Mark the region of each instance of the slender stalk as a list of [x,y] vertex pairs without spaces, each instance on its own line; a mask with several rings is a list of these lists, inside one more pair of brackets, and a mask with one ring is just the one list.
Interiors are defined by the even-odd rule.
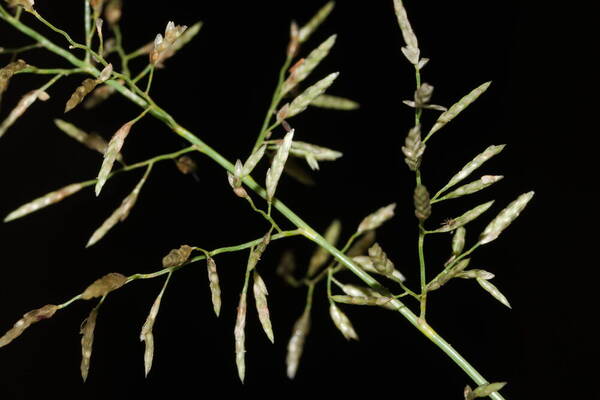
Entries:
[[425,319],[426,310],[427,294],[427,282],[425,264],[424,249],[424,245],[425,233],[422,224],[419,224],[418,249],[419,262],[420,270],[420,283],[421,287],[420,302],[420,318]]
[[119,55],[121,62],[121,68],[124,75],[128,77],[131,75],[128,64],[129,58],[124,50],[122,42],[122,35],[119,24],[115,24],[111,26],[115,37],[115,49]]
[[146,95],[148,95],[150,90],[154,74],[154,70],[155,70],[154,66],[151,66],[149,73],[149,76],[146,89],[145,92]]
[[28,51],[34,49],[40,48],[42,46],[38,43],[27,45],[21,47],[15,48],[6,48],[0,47],[0,54],[17,54]]
[[[85,43],[88,48],[92,48],[91,47],[92,36],[93,32],[91,28],[91,8],[89,0],[83,0],[84,4],[84,29]],[[89,63],[89,53],[86,52],[84,61]]]

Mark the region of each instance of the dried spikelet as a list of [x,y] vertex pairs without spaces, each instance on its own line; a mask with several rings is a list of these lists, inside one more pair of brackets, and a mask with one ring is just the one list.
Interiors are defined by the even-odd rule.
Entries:
[[[88,96],[86,98],[83,103],[83,107],[86,109],[90,109],[95,107],[106,100],[116,92],[116,90],[113,86],[107,85],[103,85],[98,87]],[[118,82],[122,84],[124,82],[119,80]]]
[[477,281],[483,289],[484,289],[489,293],[497,300],[509,308],[512,308],[508,300],[500,291],[497,287],[487,280],[480,278],[476,278]]
[[234,173],[227,172],[228,181],[234,192],[238,196],[244,198],[248,196],[246,190],[242,187],[243,171],[243,166],[242,161],[238,159],[235,164],[234,168]]
[[380,270],[376,268],[374,262],[370,257],[366,256],[354,256],[352,259],[355,263],[363,269],[368,272],[375,273],[386,276],[388,278],[397,282],[404,282],[406,279],[401,272],[394,268],[391,273],[387,274],[383,273],[384,270]]
[[104,13],[105,18],[110,25],[114,25],[118,23],[121,18],[122,14],[122,0],[110,0],[107,4],[105,8]]
[[309,105],[312,106],[329,109],[340,110],[354,110],[359,108],[360,104],[352,100],[343,97],[323,94],[314,99]]
[[382,207],[373,213],[364,218],[358,226],[357,233],[361,233],[370,230],[374,230],[380,227],[384,223],[393,217],[396,204],[395,202],[384,207]]
[[266,185],[268,201],[272,201],[276,190],[276,188],[291,148],[294,130],[287,133],[282,143],[279,147],[273,159],[271,166],[267,172],[266,177]]
[[428,104],[432,96],[434,87],[426,83],[422,83],[415,91],[414,96],[414,101],[405,100],[402,102],[412,108],[421,109],[430,109],[440,111],[446,111],[447,109],[443,106],[432,104]]
[[31,12],[33,9],[34,4],[34,0],[6,0],[9,6],[14,8],[20,6],[24,8],[26,10]]
[[188,156],[185,155],[180,157],[175,161],[177,167],[180,172],[187,175],[188,174],[195,172],[197,169],[197,164]]
[[106,0],[90,0],[89,2],[93,9],[95,15],[99,15],[103,12],[102,11],[104,5],[104,1]]
[[526,206],[533,196],[535,192],[531,191],[521,195],[504,209],[489,223],[480,236],[479,241],[480,244],[488,243],[494,240],[516,219]]
[[426,147],[424,143],[422,142],[421,137],[420,124],[410,129],[410,130],[405,140],[405,144],[402,148],[402,151],[405,156],[405,161],[411,171],[416,171],[420,167],[422,156],[424,152]]
[[347,340],[353,339],[358,340],[358,336],[353,327],[348,317],[332,302],[329,309],[331,319],[332,319],[335,325]]
[[131,210],[137,201],[140,191],[146,180],[151,167],[149,167],[144,175],[130,194],[124,198],[121,204],[103,223],[93,234],[86,245],[88,247],[93,245],[105,236],[107,232],[119,222],[124,221],[128,216]]
[[263,157],[266,149],[266,145],[263,145],[253,153],[249,157],[243,165],[241,172],[241,177],[244,177],[250,174]]
[[506,145],[493,145],[486,148],[483,152],[479,154],[472,160],[465,165],[458,173],[453,176],[443,190],[452,186],[453,186],[468,177],[471,173],[477,169],[484,163],[493,157],[498,154],[504,149]]
[[490,280],[494,278],[495,276],[494,274],[488,271],[480,269],[473,269],[471,270],[463,271],[457,274],[456,277],[466,279],[477,279]]
[[31,311],[23,315],[21,319],[15,323],[13,327],[4,334],[0,339],[0,348],[6,346],[19,336],[31,325],[42,320],[51,318],[58,309],[58,306],[50,304]]
[[292,21],[290,25],[290,38],[287,49],[287,57],[291,59],[295,56],[298,50],[299,46],[299,28],[296,22]]
[[[173,56],[181,49],[193,39],[199,32],[203,24],[199,21],[189,28],[186,28],[180,36],[175,40],[171,46],[167,47],[161,55],[159,60],[156,65],[158,67],[164,67],[164,61]],[[141,51],[137,51],[137,53],[144,54],[150,53],[154,47],[154,43],[151,43],[147,50],[143,47]]]
[[34,102],[39,99],[42,100],[45,96],[42,94],[46,92],[44,92],[38,89],[29,92],[23,96],[13,110],[9,114],[6,118],[0,125],[0,137],[2,137],[5,133],[14,123],[17,119],[21,117]]
[[82,299],[87,300],[94,298],[103,296],[123,286],[127,282],[127,277],[119,273],[110,273],[100,278],[87,287],[81,296]]
[[83,381],[85,382],[88,376],[94,338],[94,333],[98,312],[98,307],[94,307],[86,319],[84,320],[80,329],[80,333],[82,336],[81,340],[82,354],[82,358],[80,368]]
[[[307,276],[310,277],[314,276],[329,259],[331,254],[326,250],[319,246],[315,251],[310,259]],[[334,246],[336,245],[340,235],[341,231],[341,222],[336,219],[330,224],[325,233],[324,236],[328,243],[332,244]]]
[[102,83],[109,79],[113,71],[112,64],[108,64],[101,72],[97,79],[87,78],[82,83],[75,91],[67,102],[65,108],[64,112],[66,113],[74,108],[83,101],[86,96],[95,89],[97,85]]
[[[108,143],[102,136],[92,133],[91,134],[84,131],[70,123],[60,119],[55,119],[54,122],[59,129],[88,148],[96,151],[102,154],[105,154],[108,147]],[[122,157],[120,153],[117,157],[118,160],[122,161]]]
[[482,385],[473,390],[467,385],[464,391],[465,400],[472,400],[476,398],[488,397],[493,393],[498,391],[502,389],[508,382],[496,382],[494,383],[490,383]]
[[305,42],[324,21],[332,11],[335,5],[335,1],[330,1],[323,6],[309,21],[308,23],[303,26],[299,31],[298,36],[299,42],[301,43]]
[[445,221],[443,225],[439,228],[432,232],[450,232],[458,228],[463,226],[477,218],[491,207],[494,201],[489,201],[478,206],[466,212],[460,216],[456,218]]
[[436,276],[432,281],[428,283],[427,288],[428,291],[432,291],[438,289],[445,284],[450,280],[458,275],[466,269],[470,262],[469,258],[461,260],[450,269],[446,269]]
[[145,342],[144,362],[145,374],[146,378],[152,366],[154,354],[154,344],[153,327],[155,323],[158,312],[159,311],[163,295],[170,278],[170,274],[169,274],[160,292],[156,298],[153,304],[145,322],[142,327],[139,340]]
[[462,226],[456,229],[452,239],[452,252],[454,256],[457,256],[461,254],[464,248],[465,243],[466,229]]
[[343,155],[342,153],[334,150],[312,144],[299,141],[293,141],[289,153],[295,156],[305,158],[312,170],[319,170],[318,161],[334,161]]
[[366,232],[358,241],[356,241],[346,253],[348,257],[353,257],[363,255],[368,249],[368,248],[372,246],[376,239],[376,235],[375,231],[371,230]]
[[406,58],[413,64],[417,66],[419,63],[420,52],[417,38],[412,29],[405,9],[402,0],[394,0],[395,11],[402,34],[404,40],[407,45],[401,49]]
[[113,165],[119,154],[126,138],[128,135],[134,123],[132,120],[126,123],[114,134],[109,142],[107,149],[104,155],[104,159],[101,168],[99,172],[95,189],[96,196],[98,196],[108,177],[112,169]]
[[441,198],[437,201],[450,199],[459,197],[477,192],[486,188],[504,178],[501,175],[497,176],[488,175],[484,175],[479,179],[459,187]]
[[164,38],[161,34],[157,35],[154,42],[154,47],[150,55],[150,62],[155,66],[161,62],[165,58],[172,54],[174,44],[184,32],[187,28],[187,26],[175,26],[174,22],[169,21],[165,30]]
[[418,219],[421,222],[425,221],[431,214],[431,206],[429,193],[424,185],[418,184],[415,189],[413,199],[414,199],[415,215]]
[[309,309],[305,309],[305,310],[298,320],[294,324],[289,342],[288,342],[286,359],[287,375],[289,379],[293,379],[295,377],[303,351],[306,338],[309,333],[311,322]]
[[257,271],[254,271],[253,276],[253,290],[257,312],[262,326],[265,333],[271,342],[274,343],[274,336],[270,316],[267,300],[268,291],[265,284],[263,280],[260,276]]
[[221,291],[219,282],[219,278],[216,263],[212,257],[207,257],[207,265],[209,285],[211,293],[211,298],[213,306],[214,311],[218,318],[220,313],[221,305]]
[[357,297],[346,295],[334,295],[330,297],[334,302],[339,303],[354,305],[361,305],[376,306],[385,307],[388,303],[395,311],[395,307],[390,304],[391,298],[387,299],[382,297],[365,297],[363,296]]
[[6,216],[3,222],[8,222],[22,217],[55,203],[59,202],[65,198],[77,192],[87,185],[80,183],[74,183],[76,184],[71,184],[33,200],[21,206]]
[[261,241],[250,253],[248,260],[247,268],[249,271],[253,270],[262,256],[262,255],[266,249],[267,245],[270,243],[271,231],[268,231],[263,237]]
[[281,94],[283,95],[287,93],[305,79],[319,64],[329,53],[335,43],[337,35],[332,35],[309,54],[303,61],[291,68],[289,76],[284,83],[281,90]]
[[296,97],[289,105],[285,118],[289,118],[303,112],[313,100],[322,95],[333,83],[340,73],[335,71],[306,89],[303,93]]
[[380,274],[385,275],[389,275],[393,273],[394,269],[394,265],[391,260],[389,260],[386,254],[378,243],[374,243],[368,250],[369,257],[373,263],[374,267]]
[[234,330],[236,359],[236,364],[240,380],[244,383],[245,373],[245,326],[247,309],[246,298],[246,294],[244,291],[240,297],[239,306],[238,304],[236,322]]
[[4,67],[0,69],[0,94],[2,94],[7,88],[10,80],[13,75],[17,72],[28,67],[27,63],[23,60],[19,59],[19,60],[10,63]]
[[453,105],[446,111],[440,115],[434,125],[429,132],[427,138],[440,129],[453,119],[467,107],[477,99],[481,94],[487,90],[491,83],[492,82],[486,82],[473,90]]
[[179,266],[183,265],[189,258],[193,250],[193,248],[187,245],[183,245],[178,249],[172,249],[164,258],[163,256],[162,262],[163,268],[167,268]]
[[[354,302],[349,304],[368,305],[374,305],[381,306],[388,309],[395,310],[396,308],[391,302],[391,298],[383,296],[376,291],[368,287],[359,286],[350,284],[346,284],[341,287],[343,292],[347,294],[351,298],[350,300]],[[363,304],[361,302],[364,300]]]

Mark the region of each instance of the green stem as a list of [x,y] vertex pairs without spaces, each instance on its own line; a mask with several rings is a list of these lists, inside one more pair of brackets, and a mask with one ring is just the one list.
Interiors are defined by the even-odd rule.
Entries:
[[262,210],[256,207],[253,201],[250,196],[246,196],[245,198],[249,203],[251,207],[254,211],[258,213],[270,223],[277,231],[278,232],[283,232],[271,216],[270,213],[266,213]]
[[48,69],[44,69],[33,67],[28,67],[16,72],[15,74],[29,73],[33,74],[48,75],[67,75],[81,73],[86,73],[86,71],[80,68],[69,69],[55,68]]
[[150,74],[148,79],[147,86],[145,92],[146,95],[148,95],[152,84],[154,74],[154,70],[155,70],[154,66],[152,65],[150,69]]
[[[90,5],[89,0],[83,0],[84,4],[84,33],[86,46],[89,48],[91,47],[92,36],[93,32],[91,28],[91,9]],[[89,63],[89,53],[86,52],[84,61]]]
[[134,84],[135,84],[150,72],[153,68],[152,64],[148,64],[135,78],[133,78],[131,82]]
[[125,52],[122,43],[122,35],[119,24],[115,24],[110,26],[111,27],[115,36],[115,48],[120,57],[122,70],[125,76],[130,77],[131,75],[128,65],[129,58]]
[[420,282],[421,286],[420,301],[420,318],[425,319],[426,310],[427,294],[427,283],[425,263],[424,252],[424,242],[425,234],[422,223],[419,226],[418,249],[419,262],[420,270]]
[[30,50],[39,48],[42,46],[38,43],[28,45],[17,48],[6,48],[0,47],[0,54],[17,54]]

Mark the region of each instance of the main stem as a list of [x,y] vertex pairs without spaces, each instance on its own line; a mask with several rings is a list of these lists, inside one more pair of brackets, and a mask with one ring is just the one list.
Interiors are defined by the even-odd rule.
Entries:
[[[371,276],[360,268],[344,254],[332,245],[283,203],[277,199],[273,199],[273,206],[293,224],[302,231],[303,235],[327,251],[366,284],[370,287],[384,294],[388,293],[387,289]],[[415,327],[452,359],[476,384],[481,385],[489,383],[471,364],[446,341],[440,336],[423,320],[418,317],[398,299],[393,299],[389,302]],[[153,106],[150,111],[153,116],[162,121],[176,133],[194,145],[203,153],[225,169],[234,173],[234,168],[233,164],[191,132],[180,125],[168,113],[158,106]],[[0,5],[0,17],[20,31],[38,41],[42,46],[66,59],[77,67],[88,69],[95,76],[99,76],[99,71],[48,40],[42,35],[18,21],[9,14]],[[117,82],[109,80],[110,84],[126,97],[139,106],[145,108],[149,106],[146,101]],[[266,200],[267,196],[266,192],[252,177],[248,176],[243,179],[243,183]],[[495,391],[490,397],[495,400],[504,400],[504,397]]]

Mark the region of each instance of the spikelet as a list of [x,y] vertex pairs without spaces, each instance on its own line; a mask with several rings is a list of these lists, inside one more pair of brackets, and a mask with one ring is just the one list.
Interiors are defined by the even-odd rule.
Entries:
[[473,90],[453,105],[446,111],[440,115],[434,125],[429,132],[427,138],[440,129],[453,119],[466,108],[472,103],[483,93],[487,90],[491,83],[492,82],[486,82]]
[[290,60],[295,56],[298,51],[300,43],[299,40],[299,28],[296,22],[292,21],[290,25],[290,38],[287,49],[287,56]]
[[164,38],[161,34],[157,35],[154,42],[154,47],[150,55],[150,62],[155,66],[161,62],[166,57],[170,55],[173,50],[172,47],[174,44],[184,32],[187,28],[187,26],[175,26],[174,22],[169,21],[165,30]]
[[268,291],[264,282],[256,270],[253,273],[253,290],[257,312],[263,329],[265,333],[271,342],[274,343],[274,336],[270,316],[267,300]]
[[127,277],[119,273],[109,273],[98,279],[90,285],[84,291],[81,296],[82,299],[87,300],[98,297],[101,297],[113,291],[118,289],[124,285],[127,281]]
[[345,338],[348,340],[352,339],[357,340],[359,339],[357,334],[354,329],[348,317],[332,302],[329,309],[331,319],[332,319],[335,325]]
[[498,214],[489,224],[484,230],[480,236],[479,241],[480,244],[488,243],[494,240],[516,219],[526,206],[533,196],[535,192],[531,191],[521,195]]
[[238,178],[242,178],[250,174],[263,157],[265,153],[266,149],[266,145],[263,145],[253,153],[249,157],[243,165],[241,169],[241,176]]
[[103,223],[92,235],[86,245],[86,247],[92,246],[105,236],[107,232],[118,223],[124,221],[128,216],[131,210],[137,201],[140,191],[146,180],[151,167],[150,164],[145,174],[130,194],[124,198],[121,204]]
[[417,38],[413,31],[403,4],[402,0],[394,0],[395,11],[402,34],[406,46],[401,49],[406,58],[417,67],[419,64],[420,51]]
[[152,366],[154,354],[154,344],[153,327],[155,323],[158,312],[159,311],[163,295],[170,278],[171,274],[169,274],[160,292],[156,298],[152,306],[145,322],[142,327],[139,340],[145,342],[144,362],[145,374],[146,378]]
[[262,255],[266,249],[267,245],[270,243],[271,231],[268,231],[263,237],[261,241],[250,253],[248,260],[247,268],[249,271],[253,270],[262,256]]
[[[100,135],[93,133],[88,133],[70,123],[60,119],[55,119],[54,122],[59,129],[88,148],[96,151],[102,154],[106,153],[108,146],[108,142]],[[123,158],[120,152],[117,156],[117,160],[123,163]]]
[[357,285],[345,284],[341,288],[344,293],[350,298],[348,304],[367,305],[372,305],[381,306],[388,309],[395,310],[397,309],[391,302],[391,298],[383,296],[376,291],[368,287],[358,286]]
[[490,383],[482,385],[473,390],[467,385],[464,391],[465,400],[472,400],[476,398],[488,397],[493,393],[498,391],[502,389],[506,384],[506,382],[496,382],[494,383]]
[[0,125],[0,137],[2,137],[8,129],[15,123],[17,119],[21,117],[34,102],[38,99],[44,101],[49,98],[48,94],[42,90],[38,89],[29,92],[22,97],[15,107]]
[[388,304],[393,307],[391,309],[395,310],[395,307],[389,302],[393,299],[389,298],[379,297],[365,297],[363,296],[357,297],[346,295],[334,295],[330,297],[334,302],[339,303],[354,305],[362,305],[386,307],[387,303]]
[[380,274],[385,275],[391,275],[394,270],[394,265],[391,260],[389,260],[386,254],[378,243],[376,243],[370,247],[368,251],[369,257],[372,261],[375,268]]
[[110,0],[107,4],[105,8],[104,13],[105,18],[110,25],[114,25],[118,23],[121,18],[122,14],[122,0]]
[[285,95],[287,93],[305,79],[319,64],[329,53],[336,41],[337,35],[331,35],[331,36],[310,53],[307,57],[290,69],[290,75],[283,84],[281,91],[281,95]]
[[189,156],[184,155],[180,157],[175,161],[177,169],[181,172],[181,173],[186,175],[195,172],[197,169],[197,165],[194,160],[189,157]]
[[107,149],[104,155],[104,159],[101,168],[99,172],[95,189],[96,196],[98,196],[108,177],[112,169],[113,165],[119,154],[126,138],[128,135],[134,123],[133,121],[129,121],[122,126],[113,136],[109,142]]
[[426,83],[424,83],[415,90],[414,97],[414,101],[405,100],[402,102],[412,108],[421,109],[428,109],[440,111],[446,111],[447,109],[442,106],[434,104],[429,104],[430,99],[431,99],[434,87]]
[[6,0],[9,6],[15,8],[19,6],[23,7],[26,10],[31,12],[33,9],[34,4],[34,0]]
[[219,282],[219,278],[216,263],[212,257],[207,257],[207,265],[209,285],[211,293],[211,298],[213,306],[214,311],[217,317],[219,316],[222,302],[221,297],[221,291]]
[[477,192],[486,188],[504,178],[500,175],[496,176],[488,175],[483,175],[480,179],[461,186],[439,199],[435,200],[438,201],[445,200],[459,197]]
[[296,322],[293,327],[291,336],[287,346],[286,365],[288,379],[294,379],[296,374],[303,351],[306,338],[310,331],[311,322],[310,313],[310,309],[307,308]]
[[511,305],[507,299],[500,291],[497,287],[487,280],[482,278],[476,278],[477,281],[483,289],[484,289],[489,293],[497,300],[503,304],[507,307],[512,309]]
[[394,268],[389,274],[385,273],[385,269],[377,269],[373,261],[370,257],[366,256],[355,256],[351,259],[365,271],[382,275],[388,278],[397,282],[404,282],[406,279],[401,272]]
[[51,318],[58,309],[56,305],[49,304],[37,309],[33,310],[23,315],[21,319],[15,323],[13,327],[4,334],[0,339],[0,348],[6,346],[19,336],[31,325],[42,320]]
[[333,83],[338,76],[340,72],[334,72],[309,87],[292,101],[291,103],[284,105],[282,109],[288,107],[286,112],[282,115],[277,117],[283,119],[292,117],[304,111],[309,106],[312,101],[324,93]]
[[335,5],[335,1],[330,1],[323,6],[298,32],[298,39],[300,43],[307,41],[308,39],[325,20],[331,12]]
[[[311,257],[309,264],[307,276],[310,278],[316,274],[330,258],[330,253],[326,250],[319,246],[315,251]],[[336,245],[340,235],[341,231],[341,222],[336,219],[330,224],[325,233],[324,236],[327,242],[334,246]]]
[[456,277],[464,279],[477,279],[490,280],[494,278],[495,276],[494,274],[488,271],[480,269],[473,269],[471,270],[463,271],[457,274]]
[[452,239],[452,252],[454,256],[457,256],[461,254],[464,248],[465,242],[466,229],[462,226],[456,229]]
[[5,217],[4,222],[8,222],[22,217],[55,203],[59,202],[65,198],[77,192],[87,185],[83,183],[74,183],[47,194],[23,205],[13,211]]
[[[167,47],[161,55],[159,60],[156,65],[158,67],[164,67],[164,61],[172,57],[180,50],[192,40],[198,34],[202,27],[203,23],[200,21],[190,27],[185,29],[181,35],[173,42],[171,46]],[[154,43],[150,43],[147,47],[140,50],[136,51],[136,53],[141,54],[146,54],[151,52],[154,47]]]
[[342,156],[342,153],[334,150],[308,143],[299,141],[293,141],[289,153],[297,157],[304,157],[311,169],[315,170],[319,169],[318,161],[333,161]]
[[178,249],[172,249],[164,258],[163,256],[162,262],[163,268],[167,268],[180,266],[184,264],[189,258],[193,250],[193,248],[188,245],[183,245]]
[[432,281],[428,283],[427,288],[428,291],[432,291],[438,289],[445,284],[450,280],[458,275],[466,269],[470,262],[469,257],[460,261],[450,269],[446,269],[436,276]]
[[273,199],[277,185],[289,154],[294,133],[294,130],[287,133],[282,143],[279,147],[273,159],[271,166],[267,172],[266,177],[266,182],[267,198],[270,203]]
[[446,185],[442,191],[458,183],[468,177],[471,173],[477,169],[484,163],[493,157],[498,154],[504,149],[506,145],[493,145],[486,148],[483,152],[479,154],[472,160],[465,165],[458,173],[454,175]]
[[358,226],[357,233],[360,233],[371,230],[374,230],[378,228],[384,223],[393,217],[396,204],[395,202],[384,207],[382,207],[373,213],[364,218]]
[[[90,95],[86,97],[83,103],[84,109],[92,109],[106,100],[116,92],[116,90],[113,86],[107,85],[103,85],[96,88]],[[118,82],[122,84],[124,82],[118,79]]]
[[10,63],[4,67],[0,69],[0,94],[2,94],[7,88],[10,80],[15,73],[24,69],[28,67],[27,63],[24,60],[20,59]]
[[74,108],[83,101],[86,96],[95,89],[97,85],[102,83],[109,79],[112,73],[113,69],[112,64],[108,64],[101,72],[99,77],[96,79],[89,78],[85,79],[79,87],[75,91],[67,102],[65,108],[64,112],[66,113]]
[[368,248],[372,246],[376,239],[375,231],[371,230],[366,232],[359,240],[354,243],[346,253],[348,257],[353,257],[363,255],[368,249]]
[[420,125],[418,125],[412,128],[411,128],[405,140],[405,145],[402,147],[402,151],[405,156],[405,162],[408,166],[411,171],[416,171],[420,166],[422,160],[422,156],[424,152],[426,147],[424,143],[422,142],[421,137]]
[[83,381],[85,382],[88,376],[94,338],[94,332],[99,308],[96,305],[92,310],[88,316],[83,322],[80,329],[80,333],[82,336],[81,340],[82,354],[82,358],[80,366],[81,374]]
[[354,110],[360,108],[360,104],[352,100],[343,97],[323,94],[314,99],[310,104],[311,106],[328,109],[341,110],[347,111]]
[[235,342],[236,364],[238,372],[238,376],[243,384],[245,375],[245,327],[247,310],[246,297],[246,293],[242,292],[237,310],[237,316],[234,331]]
[[429,193],[424,185],[418,184],[415,189],[413,199],[414,199],[415,215],[421,223],[425,221],[431,214],[431,206]]
[[446,232],[450,232],[474,220],[491,207],[494,201],[489,201],[473,208],[460,216],[456,218],[448,220],[439,228],[433,231],[437,233]]

